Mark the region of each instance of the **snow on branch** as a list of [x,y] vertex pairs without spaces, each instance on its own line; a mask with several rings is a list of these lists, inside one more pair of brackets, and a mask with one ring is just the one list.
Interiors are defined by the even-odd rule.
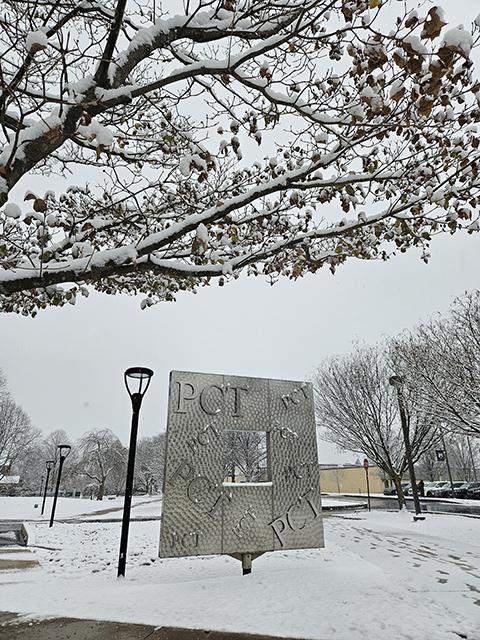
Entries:
[[[478,21],[469,26],[448,25],[439,7],[408,14],[392,0],[373,6],[365,0],[312,0],[191,2],[183,15],[142,13],[135,4],[117,0],[108,6],[89,0],[69,6],[45,0],[34,10],[18,3],[6,4],[0,67],[3,82],[0,103],[0,310],[34,314],[49,305],[73,304],[92,287],[107,293],[137,293],[146,296],[143,306],[175,298],[179,291],[193,291],[215,279],[222,285],[242,273],[262,276],[274,283],[281,276],[294,279],[325,266],[333,272],[351,257],[380,261],[416,246],[423,260],[429,260],[429,242],[435,234],[479,230],[480,90],[473,58],[480,34]],[[44,175],[44,190],[33,194],[29,177],[36,172]]]

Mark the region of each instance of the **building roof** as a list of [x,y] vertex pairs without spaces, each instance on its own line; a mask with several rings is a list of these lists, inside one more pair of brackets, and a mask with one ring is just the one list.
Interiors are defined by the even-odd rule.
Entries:
[[14,476],[3,476],[0,480],[0,484],[18,484],[20,479],[20,476],[16,475]]

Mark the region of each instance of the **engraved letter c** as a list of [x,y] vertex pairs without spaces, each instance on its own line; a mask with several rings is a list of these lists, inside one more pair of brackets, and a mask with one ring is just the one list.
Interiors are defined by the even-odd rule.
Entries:
[[299,500],[298,502],[291,505],[287,511],[286,517],[288,525],[292,531],[297,531],[303,529],[306,525],[306,518],[304,518],[303,522],[300,527],[300,525],[295,526],[293,519],[293,510],[297,508],[297,509],[301,509],[301,501]]
[[223,399],[224,391],[221,386],[215,385],[209,385],[202,390],[200,394],[200,406],[204,412],[208,415],[216,415],[221,412],[221,408],[219,407],[213,409],[209,408],[206,404],[206,400],[205,396],[206,392],[210,389],[217,389],[220,393],[222,397],[222,403]]

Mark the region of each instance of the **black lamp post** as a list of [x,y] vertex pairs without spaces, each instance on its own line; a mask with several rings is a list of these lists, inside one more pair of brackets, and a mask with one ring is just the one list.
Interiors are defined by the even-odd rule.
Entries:
[[415,519],[422,519],[420,503],[417,486],[412,455],[408,426],[405,408],[403,391],[404,383],[404,378],[400,376],[391,376],[388,383],[396,389],[400,415],[401,423],[403,434],[406,454],[415,509],[416,517]]
[[54,466],[54,461],[50,460],[51,461],[46,461],[46,476],[44,490],[43,500],[42,504],[41,515],[45,514],[44,513],[45,503],[47,494],[49,479],[50,473]]
[[39,492],[39,496],[42,496],[44,487],[45,475],[46,474],[42,474],[41,477],[41,483]]
[[65,460],[71,452],[71,445],[59,444],[57,448],[58,448],[59,452],[59,466],[56,485],[53,503],[50,520],[49,527],[53,526],[56,507],[61,477],[63,466]]
[[125,492],[121,536],[117,577],[125,576],[126,559],[130,518],[131,503],[132,497],[135,461],[138,425],[139,413],[143,398],[148,388],[153,372],[151,369],[140,367],[133,367],[126,370],[124,375],[125,383],[132,405],[132,418]]

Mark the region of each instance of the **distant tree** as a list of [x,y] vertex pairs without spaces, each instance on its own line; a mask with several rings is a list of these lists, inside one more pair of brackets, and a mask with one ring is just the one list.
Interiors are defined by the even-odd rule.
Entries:
[[477,473],[477,478],[480,478],[480,438],[477,438],[460,434],[451,434],[445,438],[446,446],[448,450],[449,461],[455,481],[456,480],[474,481],[475,477],[475,469]]
[[[392,374],[385,357],[386,345],[372,347],[357,345],[353,352],[345,356],[327,359],[318,369],[313,378],[317,423],[323,437],[345,449],[360,453],[376,463],[395,484],[400,507],[404,504],[404,496],[401,484],[402,478],[407,468],[404,440],[399,417],[398,403],[395,391],[389,384],[389,378]],[[413,459],[417,461],[438,437],[429,417],[417,407],[415,391],[407,387],[405,391],[405,405]]]
[[14,475],[19,475],[20,478],[19,483],[18,492],[23,495],[40,495],[40,489],[44,487],[44,482],[46,478],[45,460],[40,431],[37,431],[38,436],[23,453],[17,460],[14,467]]
[[33,427],[27,414],[20,406],[18,406],[10,395],[3,392],[0,396],[0,479],[3,478],[30,449],[39,437],[39,432]]
[[435,446],[425,451],[419,459],[416,466],[416,474],[419,479],[423,479],[425,481],[436,481],[442,479],[445,474],[444,468],[446,463],[438,462],[435,451]]
[[143,491],[147,494],[157,493],[162,490],[165,458],[165,432],[152,437],[145,437],[139,440],[137,447],[134,484],[137,491]]
[[248,482],[254,482],[264,479],[268,473],[267,465],[268,461],[267,442],[265,433],[252,431],[226,431],[225,435],[224,470],[225,477],[230,476],[234,483],[237,475],[243,476],[244,480]]
[[65,464],[62,473],[62,479],[63,491],[67,487],[76,474],[76,463],[77,453],[72,445],[72,441],[67,433],[64,429],[56,429],[44,438],[42,444],[42,452],[44,461],[51,460],[55,463],[49,478],[49,485],[46,491],[53,491],[56,484],[57,473],[59,466],[59,452],[58,445],[65,444],[72,446],[72,449],[68,458],[68,464]]
[[419,400],[436,421],[438,425],[443,425],[444,429],[457,433],[461,432],[467,435],[480,436],[480,293],[476,291],[464,295],[456,300],[447,314],[423,324],[394,341],[393,349],[411,384],[416,386]]
[[[2,3],[0,69],[0,310],[34,314],[44,306],[72,303],[91,286],[104,293],[144,293],[143,306],[174,298],[180,290],[193,291],[215,279],[222,285],[242,272],[275,281],[281,276],[294,279],[326,267],[333,272],[349,258],[384,260],[415,245],[426,262],[431,235],[463,229],[478,231],[480,137],[478,79],[474,76],[472,58],[479,39],[480,19],[468,27],[446,27],[442,9],[428,4],[419,13],[406,10],[407,2],[367,0],[197,0],[161,3],[145,2],[76,0],[6,1]],[[63,176],[48,183],[47,192],[32,193],[30,176],[34,174]]]
[[116,435],[109,429],[91,430],[81,438],[78,445],[81,456],[79,464],[79,472],[87,478],[93,486],[95,490],[97,500],[103,500],[108,485],[107,484],[110,477],[116,469],[124,467],[125,459],[125,449]]

